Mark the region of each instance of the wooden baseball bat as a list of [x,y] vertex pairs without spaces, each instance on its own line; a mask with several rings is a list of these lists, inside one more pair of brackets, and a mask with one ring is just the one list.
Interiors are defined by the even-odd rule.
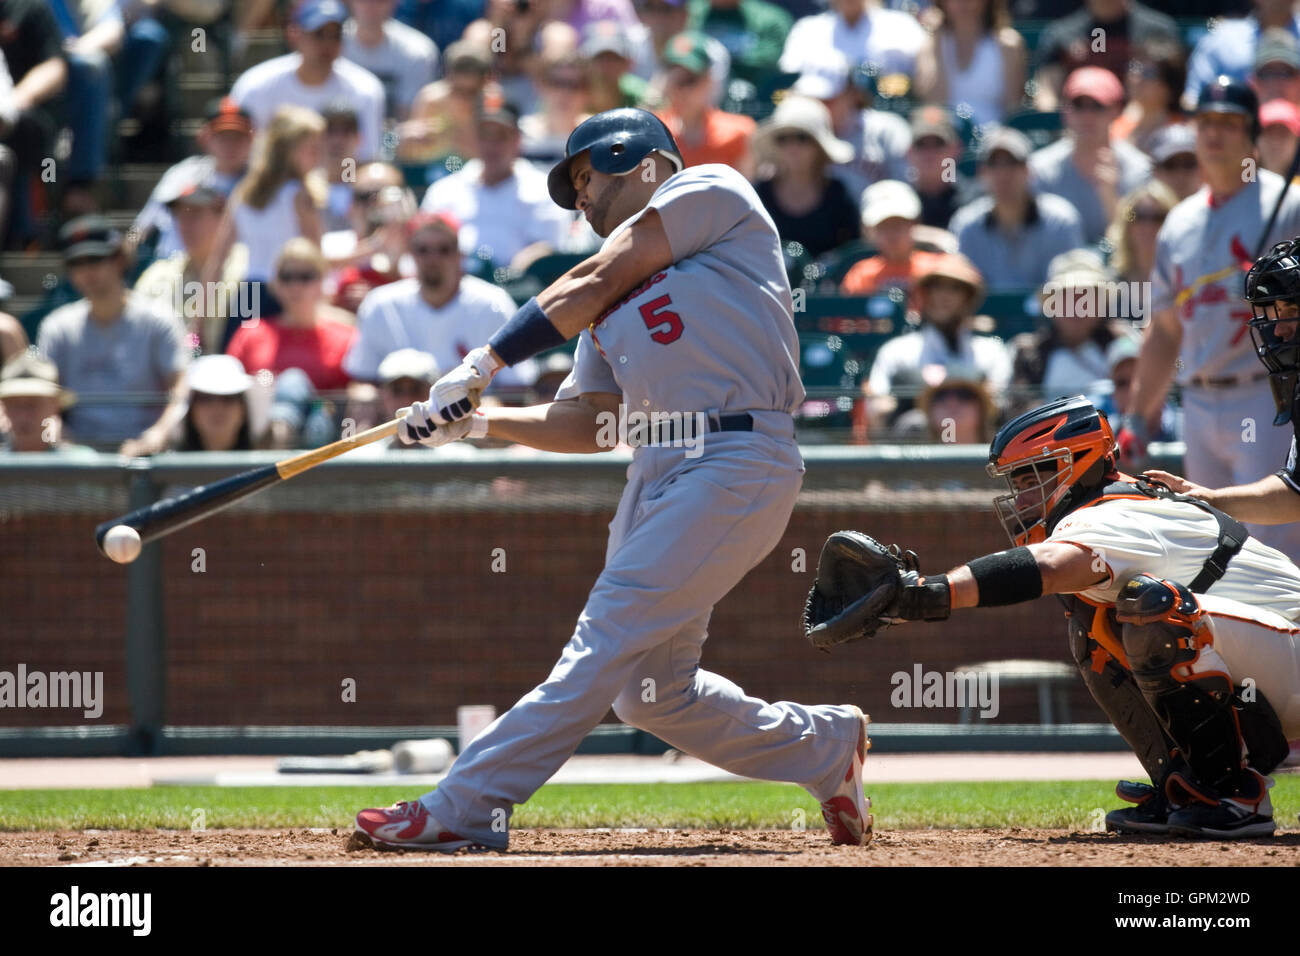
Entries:
[[390,437],[395,434],[401,420],[400,416],[393,420],[313,450],[301,453],[277,463],[252,469],[222,480],[195,488],[183,494],[163,500],[101,524],[95,530],[95,540],[100,551],[105,554],[103,544],[105,536],[111,528],[120,525],[130,526],[139,533],[142,543],[147,543],[197,522],[273,484],[287,480],[354,448]]

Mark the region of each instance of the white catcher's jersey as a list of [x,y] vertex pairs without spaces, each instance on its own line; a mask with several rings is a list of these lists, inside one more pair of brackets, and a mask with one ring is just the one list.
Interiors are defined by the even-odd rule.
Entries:
[[[710,164],[688,168],[668,178],[655,192],[647,208],[658,209],[675,261],[629,294],[581,334],[573,371],[555,396],[561,400],[589,391],[623,392],[629,410],[647,413],[773,411],[792,413],[806,396],[798,372],[798,339],[792,316],[793,304],[776,228],[750,183],[730,166]],[[617,226],[606,243],[637,221],[644,211]]]
[[[1113,604],[1118,594],[1118,581],[1131,571],[1146,572],[1163,579],[1190,585],[1215,547],[1219,527],[1214,517],[1191,504],[1159,499],[1124,499],[1114,499],[1075,511],[1059,522],[1047,540],[1072,543],[1092,552],[1109,576],[1102,583],[1078,593],[1084,599],[1097,604]],[[1300,621],[1300,569],[1283,554],[1251,537],[1228,565],[1225,575],[1209,589],[1214,596],[1273,612],[1291,621]]]

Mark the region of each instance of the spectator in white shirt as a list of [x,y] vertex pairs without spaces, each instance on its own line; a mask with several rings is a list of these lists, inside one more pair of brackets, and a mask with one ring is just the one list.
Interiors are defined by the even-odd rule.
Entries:
[[266,129],[277,109],[286,104],[301,106],[320,112],[334,100],[348,101],[357,111],[361,136],[358,163],[379,158],[384,111],[384,89],[380,80],[362,67],[340,57],[343,24],[348,13],[340,0],[307,0],[296,12],[287,29],[288,43],[297,51],[256,64],[237,79],[231,91],[231,97],[249,112],[258,130]]
[[412,104],[420,89],[434,80],[438,64],[438,49],[430,38],[394,18],[397,0],[349,0],[352,17],[344,26],[342,56],[374,74],[382,82],[386,96],[386,115],[403,121],[408,116]]
[[435,182],[427,191],[420,207],[428,212],[449,211],[461,224],[459,242],[467,270],[474,271],[484,263],[521,269],[539,257],[556,250],[568,236],[573,216],[555,205],[548,192],[545,174],[520,157],[521,138],[517,113],[512,106],[487,97],[477,120],[478,157],[456,172]]
[[929,365],[945,366],[958,363],[978,369],[987,379],[993,394],[999,395],[1011,377],[1010,355],[1003,341],[995,336],[974,334],[971,328],[973,317],[984,296],[984,284],[981,274],[967,258],[959,254],[946,254],[933,261],[916,277],[915,296],[921,320],[920,330],[892,338],[881,347],[872,366],[865,389],[870,401],[873,420],[881,423],[898,408],[898,400],[909,397],[899,392],[899,385],[914,384]]
[[[517,311],[514,302],[503,289],[462,272],[458,255],[457,234],[462,228],[454,217],[444,212],[419,213],[408,222],[408,250],[415,263],[416,276],[377,287],[365,296],[357,312],[358,335],[343,361],[343,368],[355,381],[379,382],[379,369],[384,357],[399,349],[414,348],[432,355],[439,368],[455,368],[474,345],[492,336]],[[532,363],[522,363],[501,371],[494,379],[493,387],[528,384]]]
[[829,11],[802,18],[796,21],[790,31],[778,67],[785,72],[803,72],[812,64],[824,61],[828,51],[837,50],[851,63],[869,62],[876,66],[881,74],[901,73],[910,76],[914,73],[916,58],[927,36],[917,19],[908,13],[883,8],[877,0],[831,0]]

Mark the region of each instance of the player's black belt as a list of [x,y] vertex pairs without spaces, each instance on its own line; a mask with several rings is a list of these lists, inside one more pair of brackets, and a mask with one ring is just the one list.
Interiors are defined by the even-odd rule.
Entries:
[[1188,385],[1206,388],[1231,388],[1260,381],[1268,377],[1268,371],[1242,376],[1206,377],[1194,377],[1188,381]]
[[[649,440],[645,443],[655,445],[671,445],[675,440],[679,441],[684,437],[693,437],[696,433],[696,413],[683,413],[679,420],[665,419],[651,425],[648,429]],[[754,420],[752,414],[746,412],[728,415],[708,414],[706,432],[749,432],[754,430]]]

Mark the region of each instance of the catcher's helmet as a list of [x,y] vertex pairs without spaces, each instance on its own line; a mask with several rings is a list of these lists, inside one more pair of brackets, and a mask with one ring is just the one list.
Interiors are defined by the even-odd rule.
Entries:
[[1278,243],[1256,261],[1247,275],[1245,297],[1252,307],[1251,333],[1257,355],[1268,371],[1277,410],[1274,425],[1283,425],[1291,421],[1300,371],[1300,237]]
[[1256,93],[1248,84],[1234,80],[1227,76],[1221,75],[1202,88],[1197,101],[1196,114],[1211,112],[1220,113],[1236,113],[1248,117],[1250,121],[1250,134],[1253,140],[1259,135],[1259,101]]
[[623,175],[635,169],[647,155],[656,151],[668,157],[679,172],[685,165],[670,131],[660,119],[650,112],[635,108],[618,108],[594,115],[576,127],[566,141],[565,158],[554,166],[547,177],[550,196],[560,206],[567,209],[576,209],[576,193],[570,178],[569,169],[574,157],[589,150],[592,167],[599,172],[609,175]]
[[1005,478],[1012,493],[996,498],[993,507],[1015,546],[1043,541],[1058,521],[1082,502],[1087,492],[1102,484],[1114,468],[1115,437],[1106,416],[1081,395],[1060,399],[1019,416],[999,429],[990,447],[988,474]]

